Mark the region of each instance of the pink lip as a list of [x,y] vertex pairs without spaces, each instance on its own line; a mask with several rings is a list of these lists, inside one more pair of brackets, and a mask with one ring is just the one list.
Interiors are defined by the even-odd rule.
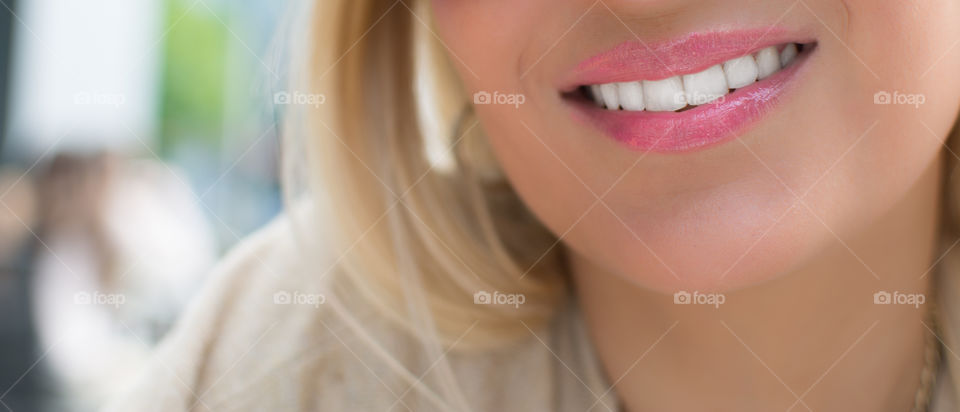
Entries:
[[[721,99],[680,112],[615,111],[598,108],[590,102],[573,101],[575,118],[593,124],[615,140],[635,150],[665,153],[693,151],[731,140],[775,106],[807,59],[810,53],[803,53],[787,67],[771,76],[746,87],[735,90]],[[560,90],[571,90],[583,85],[642,80],[655,80],[683,74],[695,73],[730,59],[752,53],[769,46],[785,43],[808,43],[810,38],[787,34],[783,29],[771,29],[697,33],[675,40],[655,44],[635,42],[624,43],[607,52],[592,57],[578,65]]]

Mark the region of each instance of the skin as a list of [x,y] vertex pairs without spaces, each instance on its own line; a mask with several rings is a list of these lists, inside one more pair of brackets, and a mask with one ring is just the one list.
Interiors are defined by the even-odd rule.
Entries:
[[[888,0],[754,0],[512,1],[433,0],[436,31],[450,52],[467,90],[524,94],[523,106],[479,105],[475,108],[506,175],[526,204],[568,249],[576,289],[598,355],[626,410],[728,411],[805,410],[908,410],[916,390],[924,338],[923,307],[873,304],[872,294],[880,290],[928,293],[932,276],[926,274],[935,259],[943,146],[960,104],[960,50],[951,46],[960,36],[960,2],[949,0],[911,2]],[[692,32],[733,27],[764,27],[778,23],[782,27],[813,33],[818,45],[800,78],[775,109],[735,140],[709,149],[683,154],[645,154],[625,149],[593,127],[575,121],[555,85],[580,61],[626,40],[664,40]],[[674,304],[673,294],[679,291],[723,293],[727,301],[720,307]],[[925,95],[921,107],[873,104],[873,94],[881,90]]]

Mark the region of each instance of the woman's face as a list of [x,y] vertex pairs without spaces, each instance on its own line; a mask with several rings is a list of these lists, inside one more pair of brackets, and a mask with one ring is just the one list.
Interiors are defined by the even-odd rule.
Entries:
[[654,290],[701,289],[727,290],[755,284],[799,268],[837,238],[847,239],[893,206],[936,158],[958,111],[960,85],[960,0],[839,0],[433,0],[437,29],[475,102],[476,111],[506,174],[527,205],[569,248],[598,267]]

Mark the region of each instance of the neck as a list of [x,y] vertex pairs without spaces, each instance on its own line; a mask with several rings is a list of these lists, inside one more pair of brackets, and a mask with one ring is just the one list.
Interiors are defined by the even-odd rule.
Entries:
[[912,409],[922,367],[927,306],[875,305],[872,295],[878,291],[924,294],[929,302],[932,273],[927,273],[935,259],[939,194],[939,165],[937,161],[905,198],[875,224],[853,237],[836,242],[805,267],[758,286],[727,293],[721,306],[674,305],[673,296],[642,289],[615,275],[603,272],[581,256],[570,256],[576,291],[590,334],[607,377],[627,411],[680,411],[859,410],[904,412]]

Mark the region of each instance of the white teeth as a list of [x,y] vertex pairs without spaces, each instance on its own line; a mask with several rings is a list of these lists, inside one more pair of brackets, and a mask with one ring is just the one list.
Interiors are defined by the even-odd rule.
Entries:
[[751,55],[742,56],[708,68],[700,72],[658,80],[647,80],[589,85],[589,93],[597,105],[608,110],[645,111],[657,112],[678,110],[688,106],[696,106],[712,102],[728,94],[731,89],[739,89],[770,76],[792,63],[797,57],[799,50],[796,44],[791,43],[783,46],[783,50],[778,52],[778,46],[767,47]]
[[758,75],[758,79],[763,79],[769,76],[781,69],[779,56],[776,47],[770,47],[763,49],[756,54],[755,59],[759,70]]
[[600,90],[605,106],[609,109],[615,110],[619,108],[619,101],[617,88],[616,84],[612,83],[604,84],[600,85]]
[[787,45],[780,53],[780,60],[781,66],[785,67],[793,61],[798,54],[798,50],[795,44],[792,43]]
[[654,81],[643,81],[644,99],[647,111],[673,111],[681,109],[687,105],[684,93],[683,83],[679,75],[666,79]]
[[635,111],[644,110],[645,106],[642,86],[640,82],[636,81],[632,82],[617,83],[617,86],[619,94],[620,105],[624,110]]
[[727,94],[729,91],[726,79],[723,71],[720,65],[715,65],[704,71],[697,73],[683,76],[683,85],[685,93],[686,102],[691,105],[701,105],[710,102]]
[[603,107],[604,105],[604,101],[602,96],[601,89],[600,85],[591,85],[590,87],[592,98],[593,96],[594,101],[598,106]]
[[737,89],[754,83],[757,79],[759,72],[758,66],[753,57],[749,55],[729,60],[723,64],[723,70],[726,76],[727,81],[729,88]]

